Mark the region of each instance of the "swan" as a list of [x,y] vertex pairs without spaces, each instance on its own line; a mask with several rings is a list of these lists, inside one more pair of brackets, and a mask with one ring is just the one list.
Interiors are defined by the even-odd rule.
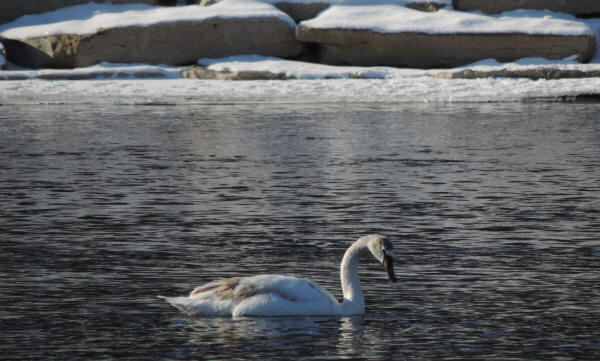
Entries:
[[339,303],[329,292],[313,281],[288,275],[275,275],[269,274],[230,278],[214,281],[195,288],[188,296],[176,297],[161,297],[180,310],[190,315],[215,316],[287,316],[310,315],[314,316],[337,315],[356,315],[364,313],[364,299],[358,273],[358,263],[360,256],[369,252],[384,266],[389,278],[393,282],[397,281],[393,267],[393,255],[392,244],[381,235],[374,234],[361,237],[347,249],[342,260],[340,272],[341,284],[343,292],[343,302]]

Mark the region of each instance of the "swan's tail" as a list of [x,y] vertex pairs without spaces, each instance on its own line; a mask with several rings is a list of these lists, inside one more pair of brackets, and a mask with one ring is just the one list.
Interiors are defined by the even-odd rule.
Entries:
[[227,301],[225,305],[215,304],[209,300],[197,300],[186,296],[174,297],[157,296],[157,297],[166,301],[179,310],[184,313],[191,316],[207,315],[214,316],[231,315],[231,303]]
[[190,315],[194,315],[198,313],[194,308],[189,297],[184,296],[178,297],[173,297],[157,296],[157,297],[166,301],[173,306],[182,312]]

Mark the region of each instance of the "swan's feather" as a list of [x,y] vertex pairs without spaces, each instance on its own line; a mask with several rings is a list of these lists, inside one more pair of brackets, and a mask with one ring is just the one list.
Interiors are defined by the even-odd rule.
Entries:
[[198,299],[215,298],[222,300],[227,300],[231,299],[235,301],[250,297],[256,294],[256,290],[252,284],[247,282],[239,282],[243,279],[239,277],[235,277],[213,282],[196,288],[190,293],[190,298]]

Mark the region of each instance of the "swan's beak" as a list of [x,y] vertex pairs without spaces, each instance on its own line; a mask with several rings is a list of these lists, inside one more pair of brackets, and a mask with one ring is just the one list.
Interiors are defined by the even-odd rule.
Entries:
[[387,254],[384,254],[384,258],[383,262],[384,268],[386,271],[390,280],[393,282],[397,282],[397,278],[394,272],[393,265],[393,258]]

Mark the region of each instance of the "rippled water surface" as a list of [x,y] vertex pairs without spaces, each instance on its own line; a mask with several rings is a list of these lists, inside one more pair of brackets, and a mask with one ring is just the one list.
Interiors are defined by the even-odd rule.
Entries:
[[[3,360],[206,359],[412,359],[600,359],[600,105],[554,103],[485,105],[193,105],[171,106],[68,105],[0,106],[0,353]],[[398,284],[390,284],[377,261],[365,258],[360,271],[368,306],[363,317],[244,318],[240,319],[187,317],[155,296],[184,294],[205,281],[241,274],[290,273],[312,278],[340,297],[338,266],[346,246],[357,237],[372,232],[386,234],[396,246]]]

